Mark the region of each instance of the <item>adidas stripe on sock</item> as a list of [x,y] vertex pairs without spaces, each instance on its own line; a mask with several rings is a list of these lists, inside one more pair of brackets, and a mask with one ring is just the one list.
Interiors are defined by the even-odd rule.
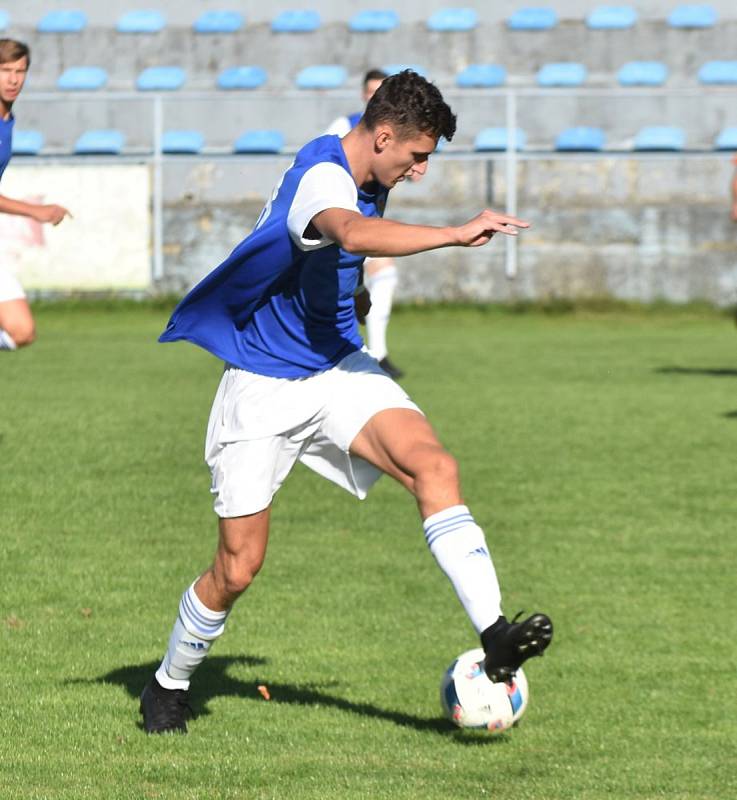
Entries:
[[184,592],[180,601],[178,618],[175,622],[166,654],[156,674],[156,678],[161,686],[167,689],[189,689],[189,678],[207,655],[212,644],[223,632],[229,611],[218,612],[210,610],[198,599],[193,584]]
[[428,517],[423,524],[426,540],[432,554],[451,582],[476,631],[480,633],[496,621],[501,614],[501,595],[498,580],[488,549],[483,531],[475,522],[467,507],[461,505],[451,507]]

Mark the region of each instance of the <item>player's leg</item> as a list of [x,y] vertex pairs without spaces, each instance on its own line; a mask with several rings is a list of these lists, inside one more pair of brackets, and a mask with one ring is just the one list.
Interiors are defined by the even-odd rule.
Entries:
[[389,358],[387,343],[387,331],[391,314],[394,293],[398,282],[397,268],[393,259],[385,258],[369,258],[364,263],[364,282],[371,295],[371,308],[366,318],[367,347],[371,354],[393,378],[401,377],[403,373]]
[[24,296],[8,299],[0,299],[0,350],[12,350],[29,345],[35,340],[35,326],[29,305]]
[[219,540],[212,566],[183,593],[165,656],[154,677],[146,687],[141,697],[141,712],[144,716],[144,727],[149,734],[175,731],[186,732],[186,719],[191,713],[186,701],[191,676],[206,657],[212,645],[223,633],[228,615],[235,601],[248,587],[261,567],[265,556],[268,538],[269,512],[269,507],[255,514],[219,520]]
[[476,524],[468,508],[463,504],[457,463],[439,441],[426,418],[417,411],[401,408],[390,408],[375,414],[363,427],[351,444],[351,453],[361,457],[398,481],[414,495],[422,518],[427,543],[438,564],[448,577],[470,619],[480,636],[487,655],[486,668],[491,680],[506,680],[530,656],[541,653],[552,639],[552,624],[546,615],[535,614],[520,623],[508,622],[501,612],[501,594],[495,570],[482,529]]

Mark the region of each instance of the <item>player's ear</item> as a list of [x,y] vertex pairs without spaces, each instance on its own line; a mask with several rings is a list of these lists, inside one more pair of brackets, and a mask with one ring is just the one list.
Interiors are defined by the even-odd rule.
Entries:
[[375,131],[375,148],[377,152],[382,152],[386,149],[393,137],[393,133],[390,128],[383,126],[379,126]]

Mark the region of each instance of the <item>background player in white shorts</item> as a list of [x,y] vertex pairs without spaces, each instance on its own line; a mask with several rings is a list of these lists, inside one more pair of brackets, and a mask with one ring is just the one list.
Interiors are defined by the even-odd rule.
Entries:
[[353,301],[363,256],[401,256],[447,246],[483,246],[498,232],[514,234],[528,223],[486,209],[464,225],[449,227],[408,225],[381,219],[388,190],[412,174],[423,174],[440,135],[452,139],[456,120],[437,88],[410,70],[386,79],[368,105],[360,123],[343,139],[327,134],[305,145],[282,177],[251,234],[176,307],[161,341],[189,340],[227,362],[208,424],[206,450],[219,522],[219,541],[213,564],[183,593],[165,657],[140,697],[146,732],[186,731],[189,679],[224,629],[230,609],[261,568],[266,553],[271,500],[297,459],[362,498],[381,473],[391,475],[415,497],[430,551],[451,582],[485,648],[485,669],[492,680],[508,680],[526,659],[543,651],[552,638],[552,622],[540,612],[521,622],[510,622],[502,615],[500,589],[483,533],[462,498],[456,461],[441,445],[423,413],[362,348]]
[[[30,51],[26,44],[10,39],[0,39],[0,179],[11,158],[12,150],[12,131],[14,123],[12,107],[23,87],[30,64]],[[0,350],[13,350],[32,343],[35,337],[35,328],[32,315],[22,287],[17,278],[6,270],[0,268]],[[28,216],[42,223],[59,224],[69,212],[61,206],[34,204],[12,199],[0,194],[0,213]]]
[[[380,363],[381,367],[393,378],[401,378],[404,372],[389,358],[387,342],[387,331],[391,314],[394,293],[398,282],[398,273],[394,258],[367,258],[364,262],[364,285],[370,296],[370,311],[362,303],[362,294],[356,296],[356,306],[360,321],[365,322],[366,328],[368,350]],[[373,68],[367,71],[364,77],[362,87],[362,98],[365,106],[387,76],[383,70]],[[343,137],[357,125],[363,113],[363,111],[336,118],[325,132]]]

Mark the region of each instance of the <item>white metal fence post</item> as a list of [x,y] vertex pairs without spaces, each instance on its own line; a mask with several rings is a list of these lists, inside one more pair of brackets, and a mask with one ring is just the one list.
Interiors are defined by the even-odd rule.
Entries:
[[[517,147],[516,136],[517,122],[516,95],[513,90],[509,90],[506,95],[506,124],[507,128],[506,151],[506,214],[513,216],[517,215]],[[514,279],[517,273],[517,236],[506,236],[506,245],[505,274],[508,279]]]

